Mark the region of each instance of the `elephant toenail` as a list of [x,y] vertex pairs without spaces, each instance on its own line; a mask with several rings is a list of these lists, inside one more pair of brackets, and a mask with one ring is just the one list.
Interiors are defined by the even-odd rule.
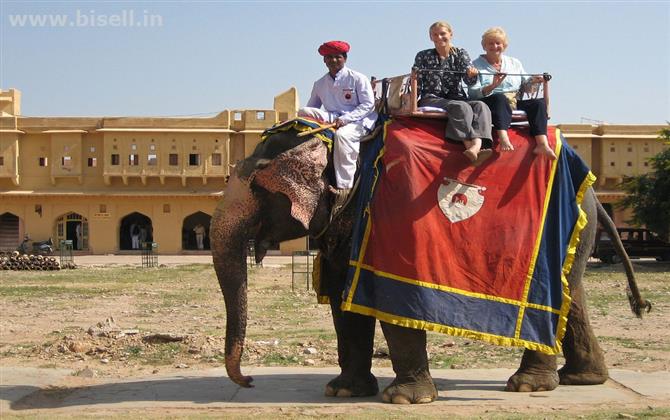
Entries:
[[384,392],[382,396],[382,401],[386,403],[390,403],[391,401],[391,397],[388,393]]
[[538,389],[535,390],[539,392],[543,391],[547,391],[547,389],[546,388],[541,386],[542,387],[538,387]]
[[424,397],[420,398],[415,402],[417,404],[421,404],[430,403],[435,400],[431,397]]
[[347,389],[339,389],[336,394],[337,397],[351,397],[352,395],[352,391]]
[[326,386],[325,392],[325,396],[329,397],[333,397],[337,394],[336,393],[335,389],[329,386]]
[[411,404],[411,401],[406,397],[402,395],[396,395],[392,397],[392,403],[395,404]]
[[528,384],[521,384],[518,388],[518,392],[531,392],[533,391],[532,387]]

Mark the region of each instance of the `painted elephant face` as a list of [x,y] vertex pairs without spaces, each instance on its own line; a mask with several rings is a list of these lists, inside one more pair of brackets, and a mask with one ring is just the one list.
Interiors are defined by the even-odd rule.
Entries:
[[291,203],[291,216],[302,224],[305,229],[309,228],[310,222],[314,216],[321,196],[326,187],[323,174],[327,164],[327,148],[323,142],[318,139],[314,138],[278,155],[273,159],[260,165],[262,167],[253,174],[252,183],[263,188],[272,193],[281,193],[287,196]]

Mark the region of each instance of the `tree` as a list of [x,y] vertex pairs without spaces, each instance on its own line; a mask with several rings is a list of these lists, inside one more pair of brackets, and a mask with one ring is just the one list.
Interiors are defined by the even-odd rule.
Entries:
[[[650,159],[652,170],[646,174],[633,177],[622,183],[623,189],[628,193],[627,197],[617,203],[622,207],[632,208],[633,212],[632,222],[637,225],[643,225],[667,241],[670,237],[670,147]],[[664,128],[660,133],[658,140],[670,146],[670,128]]]

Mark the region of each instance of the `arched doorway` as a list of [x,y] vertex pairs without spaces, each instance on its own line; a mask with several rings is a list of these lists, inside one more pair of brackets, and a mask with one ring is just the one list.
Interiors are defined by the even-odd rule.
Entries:
[[133,212],[122,218],[121,221],[119,235],[119,250],[133,250],[140,249],[142,242],[153,242],[153,229],[151,219],[147,216],[137,212]]
[[[182,250],[210,250],[209,229],[211,218],[211,216],[203,212],[198,211],[186,217],[183,222],[182,229]],[[202,237],[202,243],[199,243],[198,238],[199,233]]]
[[21,223],[19,217],[11,213],[7,212],[0,215],[0,250],[15,250],[22,241],[21,234]]
[[[56,219],[56,226],[55,245],[57,249],[59,249],[61,240],[72,240],[73,250],[88,250],[89,246],[89,232],[87,219],[78,213],[70,212]],[[36,238],[32,238],[33,240],[37,240]]]

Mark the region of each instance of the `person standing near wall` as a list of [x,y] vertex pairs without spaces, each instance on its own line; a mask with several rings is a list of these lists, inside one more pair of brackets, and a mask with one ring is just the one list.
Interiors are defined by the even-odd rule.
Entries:
[[77,223],[75,230],[76,240],[76,249],[78,250],[82,250],[83,248],[83,228],[82,223]]
[[202,224],[198,223],[194,228],[193,230],[195,234],[197,246],[198,251],[199,250],[203,250],[204,248],[204,241],[206,234],[206,230],[204,226]]
[[130,228],[131,242],[131,248],[134,249],[139,249],[139,245],[140,231],[139,227],[137,224],[133,223]]

